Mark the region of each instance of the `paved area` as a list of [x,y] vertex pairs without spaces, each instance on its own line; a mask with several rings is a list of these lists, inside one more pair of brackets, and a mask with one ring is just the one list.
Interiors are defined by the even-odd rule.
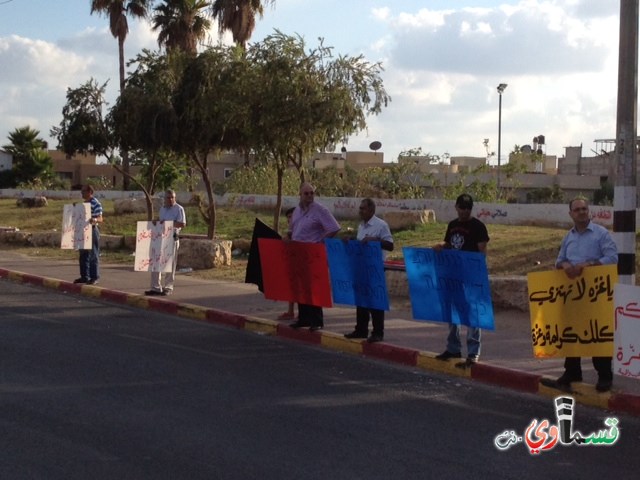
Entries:
[[[541,377],[556,378],[563,372],[562,359],[542,360],[533,357],[530,335],[529,313],[512,310],[495,311],[496,331],[483,331],[481,362],[468,370],[454,367],[454,361],[446,362],[435,360],[433,356],[445,350],[448,325],[413,320],[407,299],[392,299],[392,309],[386,314],[384,343],[370,345],[362,342],[345,340],[342,334],[352,331],[355,324],[355,308],[340,306],[325,310],[325,329],[317,334],[288,328],[289,321],[277,321],[278,315],[286,310],[286,303],[266,300],[254,285],[225,281],[203,280],[189,274],[178,274],[174,294],[170,297],[145,297],[143,292],[149,288],[150,273],[133,271],[130,265],[102,265],[100,283],[96,286],[83,286],[70,284],[78,275],[78,262],[31,258],[9,250],[0,250],[0,276],[16,281],[31,283],[156,310],[218,322],[263,333],[277,335],[352,353],[365,355],[497,384],[550,396],[557,396],[560,391],[540,385]],[[615,375],[613,392],[599,393],[594,390],[596,375],[589,359],[583,359],[584,383],[576,384],[572,393],[578,402],[600,407],[640,414],[640,381]]]

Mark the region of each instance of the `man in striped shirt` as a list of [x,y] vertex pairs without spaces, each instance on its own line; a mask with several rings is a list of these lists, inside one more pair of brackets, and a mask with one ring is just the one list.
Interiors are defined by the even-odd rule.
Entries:
[[80,277],[75,280],[74,283],[83,283],[91,285],[97,284],[99,279],[99,249],[100,233],[98,225],[103,222],[103,211],[101,203],[93,196],[94,190],[92,186],[88,184],[82,187],[81,192],[84,203],[90,203],[91,209],[91,216],[89,222],[92,227],[92,249],[79,249],[79,259]]

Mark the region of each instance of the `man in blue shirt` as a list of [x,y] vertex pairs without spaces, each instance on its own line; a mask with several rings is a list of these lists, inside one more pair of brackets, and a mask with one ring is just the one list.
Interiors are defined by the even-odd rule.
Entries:
[[92,227],[92,249],[79,249],[79,259],[80,277],[73,281],[75,283],[83,283],[91,285],[97,284],[99,279],[100,232],[98,225],[103,222],[103,209],[101,203],[93,196],[94,190],[91,185],[84,185],[81,190],[82,198],[85,203],[90,203],[91,211],[91,216],[89,222]]
[[[586,199],[579,197],[572,200],[569,204],[569,213],[574,223],[574,227],[567,233],[562,242],[556,264],[556,268],[563,269],[569,278],[573,279],[581,276],[585,267],[600,265],[617,264],[618,257],[616,244],[608,230],[600,225],[591,222],[589,212],[588,203]],[[593,357],[592,362],[598,374],[596,389],[601,392],[610,390],[612,383],[612,357]],[[581,357],[566,357],[564,366],[566,371],[556,381],[556,386],[562,388],[568,388],[573,381],[582,381]]]

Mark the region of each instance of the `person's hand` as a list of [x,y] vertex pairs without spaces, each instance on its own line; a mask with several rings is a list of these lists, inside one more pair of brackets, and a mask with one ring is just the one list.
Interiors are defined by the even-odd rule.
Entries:
[[584,264],[581,264],[573,265],[568,262],[565,262],[562,267],[565,273],[568,277],[568,278],[573,279],[578,277],[582,275],[583,268]]

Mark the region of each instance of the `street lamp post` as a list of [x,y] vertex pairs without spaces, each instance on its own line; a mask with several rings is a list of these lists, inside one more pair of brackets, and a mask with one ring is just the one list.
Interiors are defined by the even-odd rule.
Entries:
[[500,83],[497,88],[497,91],[499,95],[499,112],[498,135],[498,159],[497,182],[497,188],[500,189],[500,178],[501,156],[501,121],[502,99],[502,95],[507,86],[508,85],[504,83]]

